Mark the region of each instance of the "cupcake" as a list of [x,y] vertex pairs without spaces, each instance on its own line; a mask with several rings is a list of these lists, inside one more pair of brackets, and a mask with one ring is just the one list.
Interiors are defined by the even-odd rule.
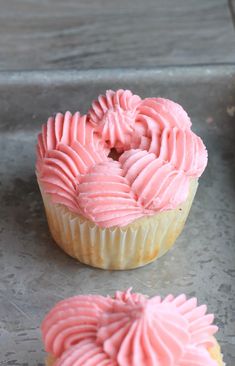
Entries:
[[183,228],[198,186],[198,180],[207,165],[207,151],[201,139],[192,131],[190,118],[180,105],[169,100],[161,98],[151,98],[143,99],[127,90],[109,91],[94,102],[86,115],[66,113],[49,118],[38,137],[37,152],[36,173],[44,204],[50,230],[55,241],[66,253],[84,263],[96,267],[107,269],[128,269],[142,266],[163,255],[173,244]]
[[169,295],[162,299],[159,295],[149,299],[141,294],[133,293],[129,290],[125,292],[116,292],[114,297],[106,297],[94,295],[86,295],[76,296],[60,302],[46,315],[41,327],[43,340],[48,357],[46,362],[46,366],[157,366],[220,366],[224,365],[219,345],[214,336],[218,329],[213,323],[214,315],[206,313],[207,309],[205,305],[198,306],[196,298],[187,299],[183,294],[176,297]]

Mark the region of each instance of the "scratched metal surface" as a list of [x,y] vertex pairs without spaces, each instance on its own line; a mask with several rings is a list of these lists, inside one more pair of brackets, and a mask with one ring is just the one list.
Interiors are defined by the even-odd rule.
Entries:
[[235,0],[134,0],[45,0],[41,1],[33,0],[0,0],[0,7],[0,66],[0,70],[57,69],[83,69],[129,67],[155,67],[161,65],[188,65],[197,64],[235,62],[235,34],[233,29]]
[[[235,366],[235,295],[234,290],[235,268],[235,230],[234,226],[235,212],[235,150],[235,66],[176,68],[167,68],[151,70],[126,70],[71,72],[0,73],[0,158],[1,197],[0,214],[1,245],[0,250],[0,355],[0,365],[39,366],[44,365],[44,353],[40,335],[39,325],[44,315],[55,302],[68,296],[81,293],[112,293],[118,289],[125,289],[132,285],[134,290],[143,292],[149,295],[173,293],[177,294],[183,292],[190,296],[197,295],[200,303],[207,303],[210,311],[216,313],[216,323],[221,327],[218,336],[228,366]],[[124,272],[111,272],[93,269],[80,264],[65,254],[55,246],[49,234],[41,200],[34,173],[34,146],[37,132],[47,116],[57,111],[80,109],[84,112],[92,98],[106,89],[119,87],[127,87],[144,97],[158,95],[176,100],[186,108],[192,118],[194,130],[202,136],[209,150],[209,165],[200,182],[199,189],[190,216],[183,233],[172,250],[161,259],[143,268]]]

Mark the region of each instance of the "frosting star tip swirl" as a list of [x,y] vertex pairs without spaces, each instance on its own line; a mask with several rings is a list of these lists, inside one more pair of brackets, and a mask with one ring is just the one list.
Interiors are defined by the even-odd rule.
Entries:
[[53,308],[45,318],[42,327],[43,338],[47,352],[49,352],[57,358],[55,366],[92,365],[101,366],[105,365],[126,366],[180,366],[192,366],[196,365],[203,366],[218,366],[217,362],[211,357],[209,350],[214,347],[216,341],[212,336],[216,333],[217,327],[213,325],[213,315],[206,314],[207,306],[197,306],[197,299],[187,299],[184,294],[176,297],[169,295],[163,299],[159,296],[149,298],[141,294],[135,294],[128,290],[123,292],[118,291],[113,298],[93,295],[74,297],[61,302]]

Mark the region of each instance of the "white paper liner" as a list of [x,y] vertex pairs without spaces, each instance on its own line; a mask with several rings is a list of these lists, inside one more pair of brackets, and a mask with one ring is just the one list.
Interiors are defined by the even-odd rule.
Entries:
[[49,195],[44,194],[42,187],[40,187],[43,199],[50,230],[53,237],[56,242],[66,253],[82,262],[91,266],[106,269],[129,269],[139,267],[151,262],[162,255],[170,249],[181,232],[183,228],[192,204],[197,188],[198,184],[197,180],[192,180],[190,186],[190,191],[187,200],[181,205],[175,209],[158,213],[154,216],[141,218],[124,227],[101,228],[94,223],[82,217],[71,212],[68,208],[63,205],[53,203]]

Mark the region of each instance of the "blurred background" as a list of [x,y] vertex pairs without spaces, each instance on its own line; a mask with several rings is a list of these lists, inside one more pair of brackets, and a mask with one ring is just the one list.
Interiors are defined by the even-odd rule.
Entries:
[[231,63],[235,61],[234,0],[66,0],[0,0],[0,70],[64,69],[83,69],[133,67],[152,67],[168,65],[185,65],[225,63]]

